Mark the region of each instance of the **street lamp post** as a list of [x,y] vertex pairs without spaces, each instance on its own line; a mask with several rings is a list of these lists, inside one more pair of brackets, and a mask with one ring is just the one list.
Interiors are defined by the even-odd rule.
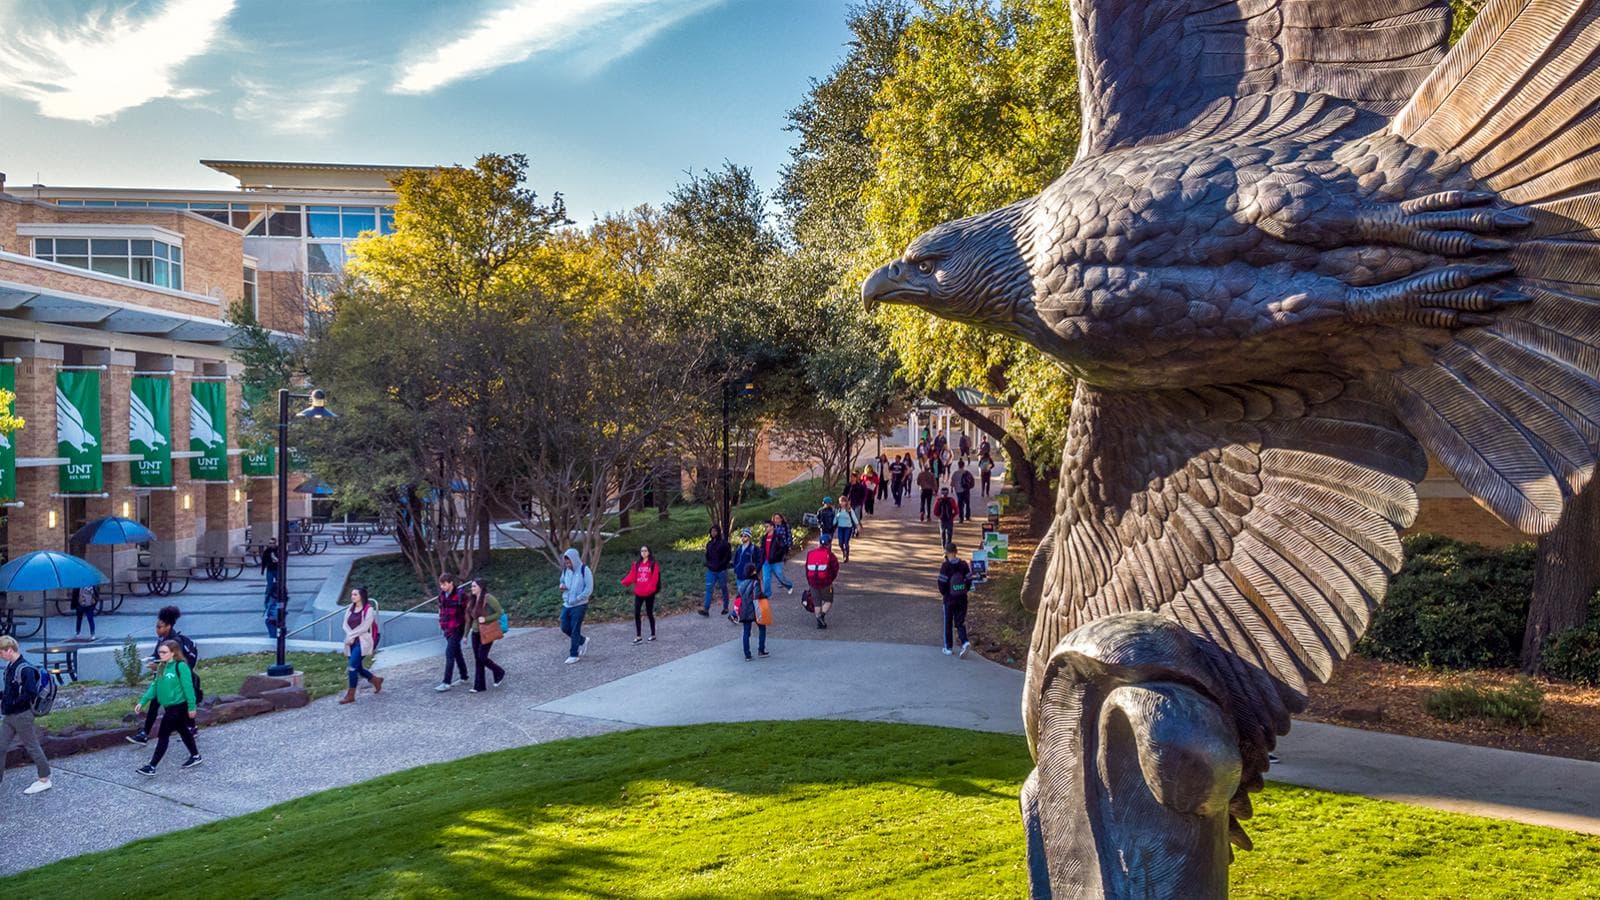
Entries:
[[278,489],[276,582],[277,588],[277,630],[275,663],[267,671],[268,676],[285,677],[294,674],[293,666],[286,662],[287,616],[288,597],[287,586],[287,561],[289,552],[287,523],[289,402],[291,398],[309,400],[311,405],[297,413],[300,418],[332,418],[336,415],[326,407],[326,393],[319,389],[306,394],[292,394],[287,388],[278,391],[277,454],[277,485]]

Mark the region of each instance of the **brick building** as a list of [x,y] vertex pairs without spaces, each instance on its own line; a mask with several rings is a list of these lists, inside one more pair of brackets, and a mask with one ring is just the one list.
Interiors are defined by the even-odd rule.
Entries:
[[[276,483],[268,474],[245,474],[238,440],[241,399],[226,312],[242,301],[266,327],[289,339],[302,332],[318,298],[342,272],[348,243],[361,233],[392,231],[394,194],[388,182],[406,167],[204,160],[204,165],[238,178],[239,190],[188,190],[7,185],[0,174],[0,381],[14,384],[16,411],[28,424],[0,446],[0,546],[7,558],[36,549],[65,549],[67,536],[87,519],[117,514],[144,521],[162,540],[151,550],[158,559],[180,562],[196,552],[224,552],[243,543],[247,526],[265,534],[275,527]],[[121,574],[133,564],[131,547],[111,552],[91,547],[90,559],[107,572]],[[291,496],[291,515],[305,515],[306,499]],[[164,468],[150,459],[169,454]]]

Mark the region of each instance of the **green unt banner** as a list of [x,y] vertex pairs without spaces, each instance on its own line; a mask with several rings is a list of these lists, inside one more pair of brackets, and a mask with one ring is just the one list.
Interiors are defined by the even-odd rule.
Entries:
[[275,455],[275,448],[269,447],[246,449],[241,458],[242,473],[247,476],[270,476],[276,474]]
[[190,458],[190,477],[197,480],[228,481],[226,418],[226,384],[222,381],[196,381],[191,383],[190,422],[190,450],[200,452],[202,456]]
[[169,486],[173,483],[171,433],[171,380],[165,377],[135,376],[131,379],[130,400],[130,453],[143,455],[143,459],[132,462],[131,481],[134,486],[145,487]]
[[56,396],[58,456],[66,458],[67,462],[59,467],[59,485],[62,493],[100,493],[103,489],[100,401],[100,372],[96,370],[62,370],[57,373]]
[[[0,434],[0,501],[11,501],[16,499],[16,455],[14,435]],[[15,394],[15,364],[0,365],[0,387]],[[14,414],[14,401],[4,409],[7,414]]]

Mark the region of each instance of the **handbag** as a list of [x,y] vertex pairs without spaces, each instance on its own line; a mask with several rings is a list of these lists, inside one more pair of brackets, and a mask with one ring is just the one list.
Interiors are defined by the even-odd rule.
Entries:
[[756,623],[764,626],[772,624],[772,617],[770,605],[766,597],[759,597],[757,601],[758,607]]
[[504,633],[498,619],[479,622],[478,631],[480,643],[489,644],[504,637]]
[[815,613],[815,606],[812,594],[809,589],[804,589],[802,596],[802,607],[809,613]]

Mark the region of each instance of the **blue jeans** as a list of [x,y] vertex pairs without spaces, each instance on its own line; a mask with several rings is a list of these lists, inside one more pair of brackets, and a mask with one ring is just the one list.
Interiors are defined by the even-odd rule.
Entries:
[[570,637],[569,657],[575,657],[579,655],[580,648],[584,641],[581,631],[582,625],[587,609],[587,603],[572,607],[563,607],[560,618],[560,625],[562,632]]
[[[968,634],[966,626],[966,618],[968,606],[968,599],[947,599],[943,600],[944,624],[944,648],[953,649],[952,637],[958,636],[961,644],[968,643]],[[957,635],[952,635],[953,628]]]
[[750,637],[752,625],[755,625],[759,632],[758,643],[758,650],[764,653],[767,629],[767,625],[762,625],[752,622],[743,622],[743,647],[746,658],[751,657],[750,644]]
[[357,686],[360,678],[365,678],[370,682],[373,678],[373,673],[363,667],[363,656],[360,641],[355,641],[349,649],[349,659],[347,671],[348,685],[349,689],[354,690]]
[[853,527],[839,526],[837,529],[837,535],[841,551],[847,556],[849,551],[849,546],[853,531]]
[[714,572],[708,568],[705,571],[705,584],[703,608],[708,611],[712,605],[714,588],[720,587],[722,598],[723,612],[726,613],[730,600],[728,578],[728,571]]
[[784,575],[784,564],[781,560],[777,562],[767,562],[762,565],[761,573],[763,586],[763,594],[769,597],[772,596],[771,586],[772,580],[775,576],[777,581],[787,589],[792,591],[794,586]]

